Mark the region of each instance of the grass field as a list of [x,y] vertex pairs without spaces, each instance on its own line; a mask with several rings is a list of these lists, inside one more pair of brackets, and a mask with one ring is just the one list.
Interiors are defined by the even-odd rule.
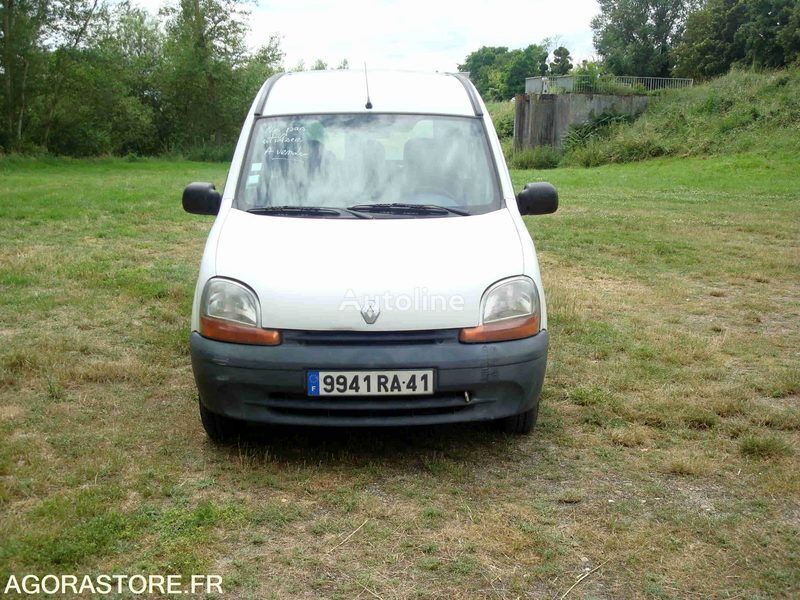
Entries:
[[476,426],[421,430],[334,432],[264,430],[240,445],[218,448],[207,442],[200,425],[187,350],[188,319],[196,269],[211,221],[180,210],[180,191],[189,180],[224,181],[225,166],[201,163],[6,160],[0,163],[0,583],[11,573],[220,573],[228,597],[263,598],[532,598],[561,596],[587,572],[568,598],[774,598],[800,595],[800,409],[800,169],[794,154],[772,156],[743,155],[710,159],[671,159],[597,168],[512,173],[516,184],[545,177],[559,186],[563,206],[556,215],[526,219],[540,254],[549,307],[552,347],[539,425],[530,437],[507,437]]

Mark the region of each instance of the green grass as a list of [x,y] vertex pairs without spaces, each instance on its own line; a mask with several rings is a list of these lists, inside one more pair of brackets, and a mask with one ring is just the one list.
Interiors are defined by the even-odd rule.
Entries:
[[201,432],[187,348],[188,320],[197,267],[211,220],[182,213],[179,194],[188,180],[225,181],[225,165],[160,161],[0,160],[0,584],[11,573],[207,573],[223,575],[223,589],[232,597],[551,597],[563,594],[586,569],[604,565],[574,589],[569,597],[796,597],[800,591],[797,460],[800,438],[798,399],[800,176],[795,153],[779,149],[774,152],[703,158],[671,158],[626,165],[511,172],[516,186],[546,178],[560,187],[561,207],[556,215],[525,218],[537,245],[547,294],[552,345],[538,428],[531,437],[508,437],[471,426],[437,429],[330,433],[259,429],[239,446],[214,447]]

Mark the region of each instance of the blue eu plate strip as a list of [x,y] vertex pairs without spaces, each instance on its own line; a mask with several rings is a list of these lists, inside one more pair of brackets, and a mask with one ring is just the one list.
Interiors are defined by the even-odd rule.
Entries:
[[307,394],[310,396],[318,396],[320,391],[319,388],[319,371],[309,371],[307,375]]

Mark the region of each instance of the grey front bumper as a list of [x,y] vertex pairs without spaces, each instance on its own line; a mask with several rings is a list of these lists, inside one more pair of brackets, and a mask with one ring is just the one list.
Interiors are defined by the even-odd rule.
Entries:
[[[371,339],[332,336],[326,339],[287,335],[281,345],[272,347],[235,344],[206,339],[193,331],[190,340],[193,370],[202,404],[214,413],[246,421],[280,424],[336,426],[401,426],[491,420],[521,413],[536,406],[544,379],[549,336],[545,330],[528,339],[486,344],[461,344],[455,330],[443,330],[430,339],[405,338],[389,334]],[[429,396],[343,397],[307,397],[306,392],[306,374],[308,370],[419,369],[435,368],[436,391]],[[470,393],[468,403],[464,392]]]

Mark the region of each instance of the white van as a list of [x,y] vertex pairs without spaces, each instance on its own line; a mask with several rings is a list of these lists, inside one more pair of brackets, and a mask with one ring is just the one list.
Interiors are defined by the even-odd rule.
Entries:
[[246,119],[221,196],[210,183],[191,183],[182,194],[185,211],[216,216],[204,250],[194,299],[190,345],[203,425],[211,439],[221,442],[238,434],[244,422],[336,426],[401,426],[492,420],[509,432],[528,433],[536,420],[548,349],[547,318],[543,288],[534,246],[521,216],[555,212],[558,202],[556,189],[545,183],[530,184],[516,197],[493,124],[475,88],[465,76],[387,71],[319,71],[275,75],[263,85]]

